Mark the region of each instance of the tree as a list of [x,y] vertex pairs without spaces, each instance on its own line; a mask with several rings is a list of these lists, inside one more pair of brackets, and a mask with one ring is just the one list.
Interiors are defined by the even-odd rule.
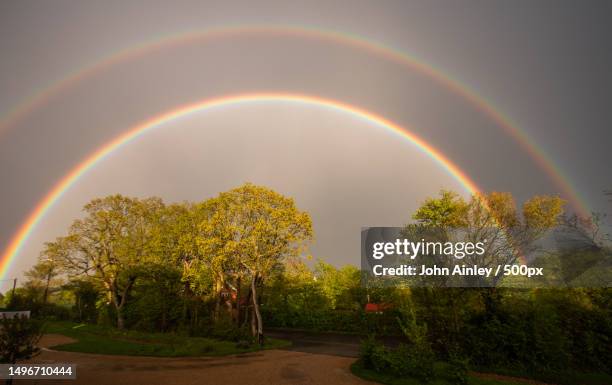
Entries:
[[[439,198],[430,198],[417,210],[413,217],[425,230],[425,234],[437,236],[445,240],[477,242],[485,242],[485,252],[481,255],[474,254],[463,259],[462,263],[494,268],[498,265],[511,265],[517,262],[521,257],[537,250],[537,241],[559,223],[563,210],[564,201],[556,196],[536,196],[523,203],[522,210],[518,210],[512,194],[503,192],[494,192],[481,196],[472,196],[468,202],[453,192],[442,191]],[[441,335],[446,343],[440,348],[447,349],[446,354],[451,355],[461,339],[460,320],[465,309],[465,303],[472,292],[464,290],[446,290],[439,288],[425,287],[417,291],[428,311],[425,316],[432,329],[431,333]],[[486,317],[494,317],[500,302],[500,292],[495,289],[503,275],[499,274],[491,277],[477,276],[453,278],[451,286],[457,285],[457,279],[463,279],[460,285],[487,287],[478,291],[480,299],[483,303]],[[440,277],[441,286],[446,286],[451,278]],[[406,226],[406,232],[414,231],[414,225],[410,224]],[[448,258],[443,258],[442,263],[448,263]]]
[[206,212],[204,205],[184,202],[169,205],[164,208],[159,216],[158,225],[155,229],[154,242],[155,253],[157,257],[156,264],[165,265],[169,269],[177,269],[181,272],[180,281],[182,288],[181,292],[182,300],[182,321],[189,319],[193,328],[198,323],[198,309],[202,298],[210,295],[212,291],[211,268],[202,254],[197,242],[201,238],[199,226],[203,219]]
[[259,306],[258,288],[271,273],[279,267],[284,258],[300,255],[306,242],[312,238],[312,223],[308,214],[297,209],[293,200],[267,188],[248,183],[242,186],[224,193],[206,203],[208,217],[199,225],[203,236],[199,241],[202,254],[206,256],[218,277],[217,282],[221,282],[227,274],[244,274],[250,281],[250,298],[252,302],[254,328],[253,333],[259,343],[263,345],[263,323]]
[[24,274],[28,279],[26,286],[42,290],[42,304],[47,304],[49,292],[52,284],[53,283],[57,284],[59,282],[53,282],[54,278],[58,276],[60,273],[57,263],[53,257],[52,252],[53,251],[46,247],[38,262],[29,270]]
[[[612,241],[606,221],[608,215],[603,212],[593,212],[590,217],[582,217],[575,214],[562,216],[561,225],[556,234],[556,239],[558,254],[551,257],[557,257],[560,275],[559,279],[568,286],[583,287],[609,287],[612,280]],[[610,191],[605,193],[610,196]]]
[[[473,196],[468,203],[457,194],[447,191],[441,191],[440,198],[430,198],[417,210],[413,217],[422,226],[433,228],[440,228],[449,230],[460,229],[464,238],[472,242],[486,241],[485,253],[481,256],[475,255],[466,258],[466,262],[485,267],[489,267],[495,264],[513,264],[522,256],[535,251],[536,241],[540,239],[550,230],[559,224],[563,211],[564,201],[557,196],[536,196],[523,203],[521,213],[517,210],[515,201],[511,193],[503,192],[494,192],[481,196]],[[502,276],[495,276],[488,284],[495,286]]]
[[348,265],[338,269],[322,260],[318,260],[315,266],[315,272],[318,284],[329,303],[329,306],[333,309],[337,309],[341,308],[354,310],[360,306],[359,297],[361,293],[360,288],[360,270],[354,266]]
[[441,189],[439,198],[428,198],[418,209],[413,215],[413,219],[417,220],[420,224],[425,224],[431,227],[447,227],[451,228],[458,227],[462,227],[466,225],[467,218],[467,214],[469,210],[469,204],[455,192]]
[[114,195],[99,199],[94,199],[84,207],[85,218],[75,221],[70,228],[68,236],[60,238],[46,246],[61,263],[65,270],[72,276],[86,275],[97,281],[106,289],[109,302],[113,304],[116,313],[117,327],[122,330],[125,326],[124,311],[129,295],[138,276],[142,264],[155,258],[155,251],[153,239],[163,204],[159,198],[140,199]]
[[91,281],[87,279],[75,279],[64,285],[62,289],[72,294],[74,298],[74,306],[73,308],[76,314],[76,319],[80,322],[95,322],[96,318],[96,305],[99,295],[99,291]]

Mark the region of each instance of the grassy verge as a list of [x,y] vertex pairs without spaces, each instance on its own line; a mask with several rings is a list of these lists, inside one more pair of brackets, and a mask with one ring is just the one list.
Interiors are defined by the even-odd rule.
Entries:
[[[423,385],[420,381],[414,378],[400,378],[380,373],[364,368],[357,362],[351,365],[351,372],[355,375],[366,380],[372,381],[387,385]],[[485,379],[473,376],[469,376],[469,385],[525,385],[525,382],[515,382],[493,379]],[[443,374],[445,367],[443,363],[440,363],[435,365],[436,378],[427,384],[430,385],[451,385],[454,383],[445,378]]]
[[[253,345],[248,347],[239,346],[234,342],[198,337],[190,337],[167,333],[147,333],[135,331],[122,331],[112,328],[95,325],[64,322],[50,322],[45,329],[45,333],[61,334],[76,339],[77,342],[55,346],[51,349],[65,351],[117,355],[151,356],[168,357],[193,356],[217,356],[250,352],[260,350],[258,346]],[[290,341],[268,338],[263,349],[283,348],[290,345]]]

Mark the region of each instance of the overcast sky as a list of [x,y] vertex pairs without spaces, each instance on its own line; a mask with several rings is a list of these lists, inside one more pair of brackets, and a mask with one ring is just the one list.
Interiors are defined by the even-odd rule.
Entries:
[[[612,100],[612,3],[608,1],[392,1],[252,2],[0,1],[0,121],[52,84],[120,51],[176,34],[232,25],[307,26],[363,36],[396,48],[434,66],[487,100],[526,132],[563,173],[589,206],[600,211],[609,208],[601,191],[611,188]],[[138,123],[182,104],[217,96],[265,90],[277,90],[332,98],[365,108],[407,127],[440,150],[485,190],[511,191],[521,200],[535,194],[561,192],[552,180],[498,124],[442,84],[381,55],[333,41],[289,34],[245,34],[172,45],[121,61],[81,78],[28,111],[0,132],[0,249],[4,248],[32,208],[59,179],[93,150]],[[94,197],[117,193],[143,197],[156,194],[168,202],[204,199],[248,181],[264,184],[295,198],[299,207],[312,213],[317,240],[311,251],[335,264],[359,263],[359,228],[374,225],[403,225],[424,197],[435,195],[441,187],[467,193],[442,167],[399,136],[349,114],[320,107],[284,102],[269,102],[225,107],[192,115],[163,126],[116,151],[84,176],[49,212],[30,237],[8,276],[18,276],[34,262],[43,242],[63,234],[84,203]]]

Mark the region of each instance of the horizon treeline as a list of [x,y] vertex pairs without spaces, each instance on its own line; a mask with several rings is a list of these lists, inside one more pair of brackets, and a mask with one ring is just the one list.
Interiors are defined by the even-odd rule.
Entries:
[[[355,266],[336,267],[306,253],[314,235],[310,214],[297,208],[293,200],[270,189],[248,183],[198,203],[165,204],[160,198],[141,199],[115,195],[93,200],[84,207],[84,216],[74,221],[64,236],[46,244],[38,262],[26,275],[28,282],[3,300],[11,309],[29,309],[36,315],[82,322],[94,322],[148,331],[177,332],[263,344],[265,326],[399,336],[411,340],[405,325],[418,325],[424,340],[438,358],[465,357],[474,367],[494,369],[509,368],[532,371],[565,369],[610,371],[612,327],[609,289],[550,289],[369,287],[361,285],[361,273]],[[407,232],[414,225],[442,228],[462,227],[482,236],[493,237],[498,232],[505,234],[495,248],[496,258],[512,263],[517,260],[515,250],[529,250],[543,236],[563,226],[583,235],[589,247],[609,250],[609,244],[592,232],[598,221],[563,215],[564,202],[557,196],[536,196],[517,206],[512,194],[495,192],[467,200],[450,191],[441,191],[440,196],[427,199],[406,222]],[[377,312],[366,312],[368,302],[380,305]]]

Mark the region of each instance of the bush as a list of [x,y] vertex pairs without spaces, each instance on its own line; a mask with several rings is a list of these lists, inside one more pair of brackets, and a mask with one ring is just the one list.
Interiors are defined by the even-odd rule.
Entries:
[[452,355],[448,363],[446,376],[451,383],[458,385],[468,385],[468,359],[460,357],[456,355]]
[[374,361],[375,361],[373,357],[375,353],[375,349],[377,349],[380,344],[376,340],[374,335],[369,335],[366,339],[362,340],[360,350],[360,358],[361,364],[364,368],[369,369],[374,369]]
[[183,287],[181,280],[181,271],[176,268],[152,264],[142,271],[142,277],[136,281],[125,310],[126,325],[130,328],[151,332],[156,331],[164,332],[175,331],[180,323],[184,308],[187,304],[181,294]]
[[611,331],[609,311],[593,305],[590,297],[580,290],[567,289],[562,291],[549,289],[535,292],[525,295],[519,291],[505,293],[493,311],[487,312],[475,312],[466,321],[462,331],[461,352],[470,358],[472,363],[482,370],[501,372],[513,371],[533,375],[566,371],[595,371],[610,372],[609,358],[612,353],[610,342]]
[[417,379],[424,383],[429,382],[434,376],[434,356],[431,350],[415,344],[401,344],[396,348],[389,348],[377,341],[372,334],[361,344],[360,362],[363,367],[379,373],[389,374],[396,377],[404,377],[409,376]]
[[427,382],[433,378],[434,374],[434,369],[435,355],[428,338],[428,331],[426,322],[421,324],[417,323],[416,315],[414,310],[413,303],[402,303],[399,308],[397,320],[399,325],[405,336],[410,342],[409,348],[405,349],[412,375],[423,382]]
[[96,321],[98,314],[97,303],[100,296],[98,290],[91,281],[83,280],[75,280],[64,286],[64,290],[69,291],[74,297],[74,303],[71,309],[71,320],[78,322],[88,322],[92,323]]
[[40,305],[35,316],[49,320],[67,321],[74,319],[71,313],[71,309],[63,306],[51,303]]
[[219,315],[219,319],[212,321],[212,327],[208,334],[209,336],[226,341],[240,342],[242,341],[251,344],[253,339],[250,329],[246,326],[243,327],[235,325],[228,313],[222,312]]
[[0,316],[0,362],[13,364],[18,360],[29,359],[39,353],[39,349],[36,345],[42,336],[42,325],[40,321],[36,321],[25,317],[16,317],[11,319]]
[[434,368],[435,356],[429,344],[426,342],[421,344],[410,345],[409,356],[409,364],[412,371],[412,375],[423,382],[427,382],[434,377]]

